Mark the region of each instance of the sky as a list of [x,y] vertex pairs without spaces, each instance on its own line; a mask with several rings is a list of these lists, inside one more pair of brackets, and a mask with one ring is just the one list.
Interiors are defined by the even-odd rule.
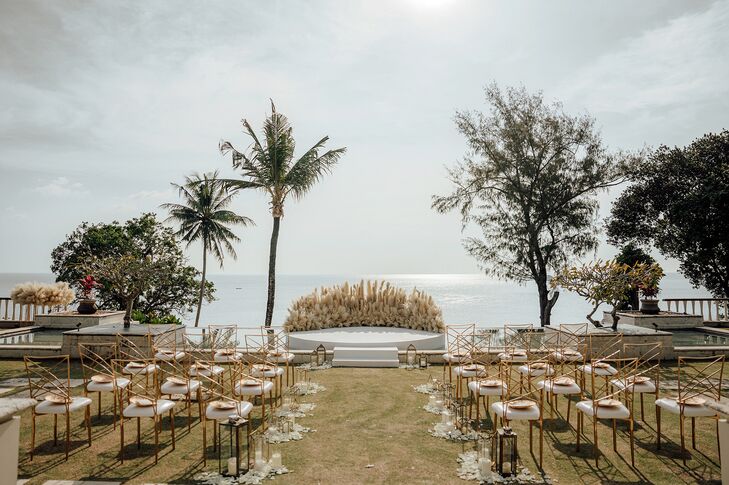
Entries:
[[[51,250],[81,222],[122,221],[158,207],[177,198],[170,182],[182,182],[185,175],[219,169],[225,175],[235,175],[229,160],[218,153],[218,141],[226,138],[242,149],[249,145],[239,120],[246,118],[258,128],[269,109],[269,97],[291,121],[300,151],[328,134],[331,147],[348,147],[337,168],[300,201],[289,201],[281,227],[277,267],[282,274],[476,273],[479,266],[464,252],[458,214],[439,215],[429,208],[431,196],[451,190],[444,170],[462,157],[466,147],[453,122],[456,109],[486,110],[483,89],[489,82],[541,91],[548,100],[561,100],[569,113],[593,115],[609,148],[632,150],[663,144],[684,145],[702,134],[727,128],[726,114],[729,110],[729,2],[725,1],[485,1],[431,0],[266,2],[178,1],[123,2],[4,0],[0,4],[0,248],[0,272],[48,272]],[[272,220],[264,194],[252,192],[238,195],[233,209],[256,220],[257,226],[239,230],[238,258],[211,272],[265,273]],[[618,189],[601,196],[600,217],[606,217]],[[609,258],[616,250],[603,242],[596,256]],[[199,264],[201,248],[194,246],[188,251],[192,264]],[[667,270],[675,270],[677,262],[663,260]]]

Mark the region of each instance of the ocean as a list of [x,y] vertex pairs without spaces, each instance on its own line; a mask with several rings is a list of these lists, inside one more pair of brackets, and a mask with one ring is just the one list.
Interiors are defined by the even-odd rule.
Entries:
[[[483,275],[473,274],[391,274],[387,275],[278,275],[277,279],[274,324],[283,324],[287,315],[287,310],[293,300],[311,292],[316,288],[369,279],[387,280],[392,284],[409,291],[416,288],[430,294],[443,311],[445,324],[475,323],[481,326],[500,326],[507,323],[528,323],[539,324],[539,311],[536,287],[532,284],[522,286],[509,282],[493,280]],[[202,307],[201,325],[234,323],[240,326],[258,326],[264,323],[267,289],[265,275],[210,275],[210,280],[215,283],[217,300]],[[563,290],[552,314],[552,324],[584,322],[591,307],[583,298]],[[703,289],[695,289],[678,273],[669,273],[662,281],[660,298],[708,297],[709,293]],[[16,284],[27,281],[54,282],[53,274],[24,274],[0,273],[0,296],[8,296],[12,287]],[[194,313],[183,317],[186,323],[194,322]]]

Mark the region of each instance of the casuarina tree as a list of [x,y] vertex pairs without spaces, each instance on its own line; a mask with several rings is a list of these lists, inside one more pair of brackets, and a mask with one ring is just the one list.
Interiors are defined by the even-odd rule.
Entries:
[[443,213],[456,209],[460,211],[464,231],[474,224],[480,228],[483,237],[466,237],[464,245],[469,254],[476,258],[487,274],[522,283],[533,281],[537,287],[541,326],[549,325],[551,312],[558,296],[556,292],[550,295],[548,283],[550,273],[563,267],[574,258],[595,250],[598,244],[596,223],[599,192],[625,181],[629,172],[627,168],[639,155],[607,152],[592,118],[587,115],[575,116],[567,114],[559,103],[548,103],[540,93],[531,94],[523,88],[500,89],[496,84],[490,84],[485,91],[490,113],[457,112],[455,119],[458,131],[465,137],[469,149],[462,161],[447,171],[454,191],[446,196],[433,196],[432,208]]

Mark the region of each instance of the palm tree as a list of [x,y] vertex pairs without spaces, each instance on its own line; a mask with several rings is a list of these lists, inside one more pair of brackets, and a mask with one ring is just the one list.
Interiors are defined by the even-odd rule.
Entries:
[[273,314],[275,293],[275,275],[276,253],[280,222],[284,212],[284,204],[288,195],[292,195],[296,200],[302,198],[319,180],[325,174],[330,173],[334,165],[345,152],[346,148],[333,149],[322,152],[329,137],[325,136],[297,159],[294,159],[295,143],[292,132],[292,128],[286,116],[277,112],[274,104],[271,99],[272,114],[265,119],[261,140],[246,119],[242,120],[244,131],[252,141],[247,153],[238,152],[229,141],[221,141],[219,147],[222,154],[232,153],[233,167],[241,171],[241,178],[223,181],[225,187],[232,190],[249,189],[258,189],[268,194],[273,221],[273,226],[270,244],[268,279],[268,293],[265,326],[270,328]]
[[160,207],[169,210],[170,215],[166,220],[177,222],[180,226],[176,234],[189,246],[196,241],[201,241],[203,249],[202,272],[198,305],[195,320],[195,327],[198,327],[206,282],[207,254],[211,251],[222,268],[225,251],[236,260],[237,256],[232,244],[241,240],[230,230],[229,225],[255,225],[252,219],[239,215],[228,209],[234,195],[219,183],[218,172],[201,176],[197,174],[186,177],[184,185],[172,184],[178,191],[183,200],[183,204],[171,203],[164,204]]

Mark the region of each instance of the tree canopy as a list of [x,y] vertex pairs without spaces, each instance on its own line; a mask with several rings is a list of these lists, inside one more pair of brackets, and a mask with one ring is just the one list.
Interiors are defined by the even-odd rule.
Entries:
[[[200,272],[188,265],[178,241],[171,229],[162,225],[153,214],[149,213],[122,223],[117,222],[92,224],[84,222],[66,237],[65,241],[53,250],[51,268],[58,281],[68,282],[72,287],[79,289],[81,279],[96,267],[108,269],[109,274],[122,274],[122,265],[129,270],[149,267],[148,261],[154,261],[153,271],[144,271],[143,291],[135,296],[134,307],[146,314],[154,313],[163,315],[173,313],[182,314],[193,310],[197,302],[197,293],[200,283]],[[107,278],[101,274],[94,274],[102,285],[97,292],[97,298],[102,308],[126,309],[129,292],[119,290],[121,283]],[[208,282],[205,289],[206,300],[211,301],[214,295],[214,285]],[[121,261],[116,267],[111,263],[115,260]],[[126,278],[136,278],[130,274]]]
[[662,146],[655,150],[635,173],[634,181],[613,204],[611,215],[607,225],[607,232],[610,242],[618,244],[629,242],[652,245],[665,256],[677,259],[680,263],[680,271],[696,286],[703,286],[717,297],[729,297],[729,226],[726,222],[729,211],[729,131],[725,130],[718,134],[707,134],[683,148]]
[[471,222],[480,226],[482,237],[467,237],[464,242],[466,250],[479,261],[486,273],[519,282],[535,281],[539,294],[541,325],[549,325],[551,310],[556,301],[556,295],[548,296],[548,273],[564,266],[573,258],[594,250],[598,245],[596,220],[598,204],[596,193],[626,180],[629,165],[638,156],[621,153],[609,153],[603,145],[593,119],[586,115],[572,116],[564,112],[561,104],[545,102],[542,93],[531,94],[523,88],[500,89],[495,83],[484,90],[491,110],[488,114],[476,112],[456,112],[456,126],[466,139],[469,149],[463,161],[447,171],[455,190],[447,196],[434,196],[432,205],[439,213],[459,209],[465,229]]

